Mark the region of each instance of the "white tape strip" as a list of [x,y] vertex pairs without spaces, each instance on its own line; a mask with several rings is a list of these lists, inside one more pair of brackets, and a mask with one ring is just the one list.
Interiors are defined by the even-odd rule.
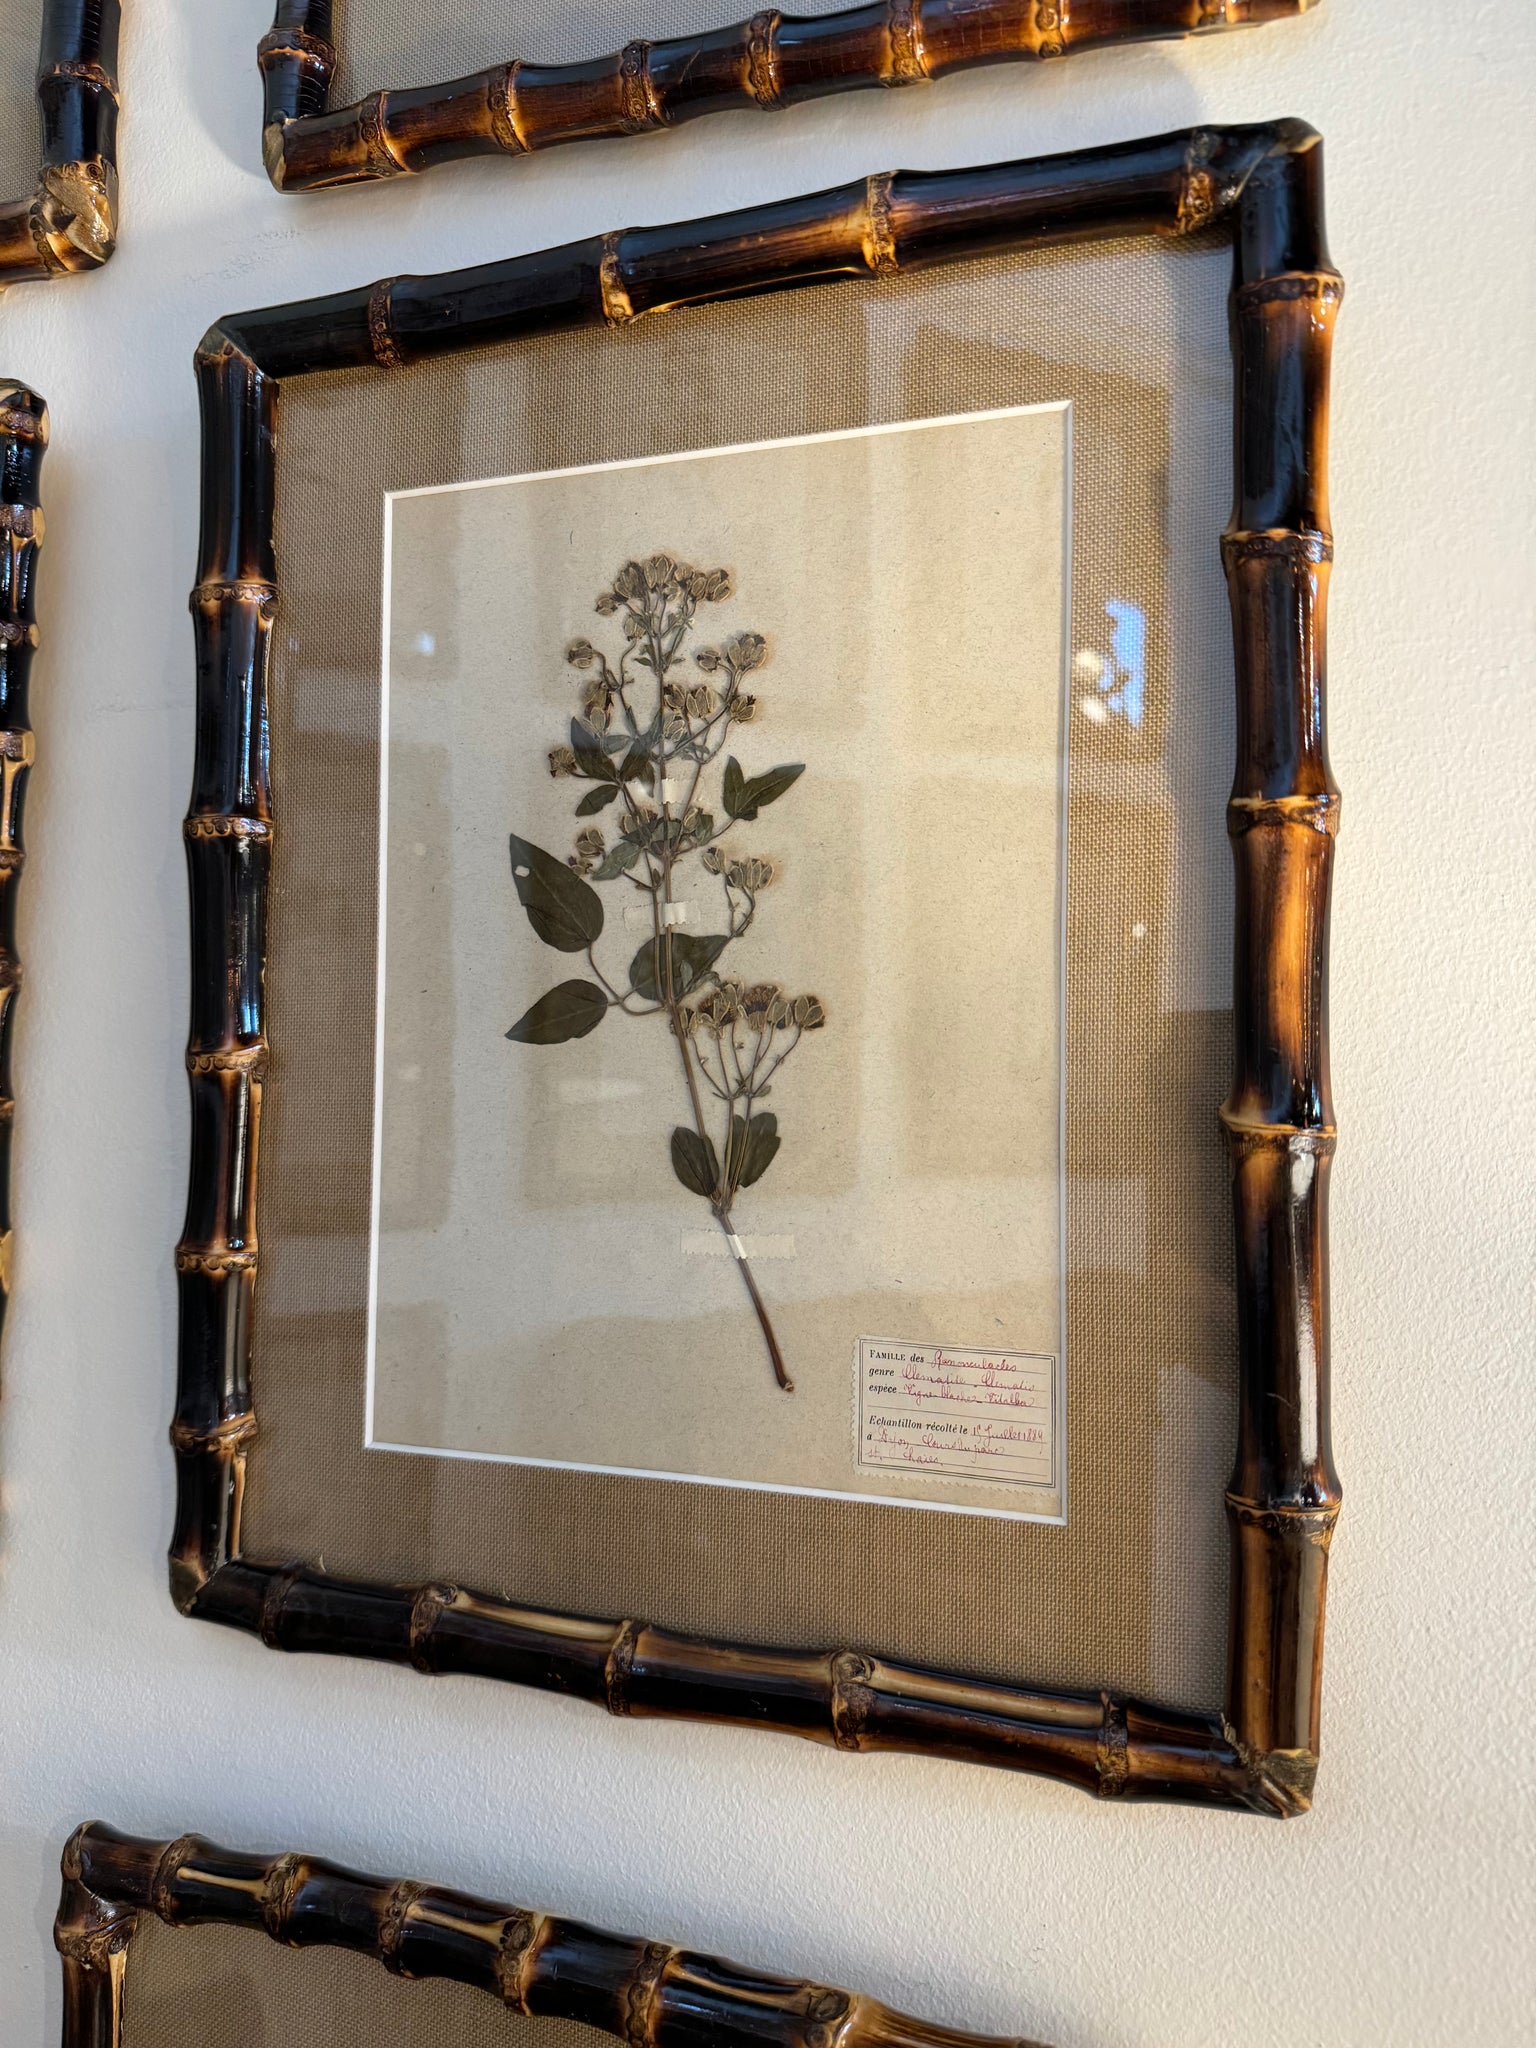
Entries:
[[785,1259],[796,1257],[795,1240],[792,1235],[728,1236],[716,1230],[711,1231],[695,1230],[682,1233],[680,1249],[685,1255],[758,1260]]
[[[691,901],[661,905],[661,921],[664,927],[682,927],[694,924],[696,907]],[[650,903],[627,903],[622,914],[626,928],[652,930],[653,916]]]
[[659,801],[664,805],[681,804],[687,797],[689,786],[689,780],[685,778],[662,777],[659,790]]

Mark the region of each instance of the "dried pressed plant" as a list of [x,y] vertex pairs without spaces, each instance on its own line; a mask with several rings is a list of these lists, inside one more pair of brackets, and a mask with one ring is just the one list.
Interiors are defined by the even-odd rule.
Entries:
[[[729,571],[697,570],[662,553],[625,564],[596,600],[597,614],[616,622],[624,644],[613,661],[584,636],[567,648],[566,660],[582,675],[580,707],[566,744],[549,753],[550,774],[590,784],[574,808],[579,820],[614,810],[618,831],[611,843],[599,824],[583,824],[563,861],[515,834],[510,839],[514,887],[538,938],[561,952],[585,954],[595,979],[569,979],[543,995],[505,1035],[515,1042],[548,1045],[586,1036],[613,1010],[630,1017],[663,1016],[678,1048],[692,1118],[670,1134],[672,1169],[685,1188],[707,1201],[742,1273],[780,1388],[793,1390],[770,1319],[733,1221],[734,1201],[765,1174],[781,1146],[776,1114],[758,1107],[804,1034],[825,1024],[825,1008],[814,994],[793,995],[766,980],[745,985],[719,971],[723,955],[755,922],[761,897],[776,879],[773,861],[720,843],[792,787],[804,764],[781,765],[750,777],[725,749],[733,727],[754,721],[762,704],[742,683],[768,659],[763,635],[743,631],[685,657],[700,605],[721,603],[733,594]],[[596,884],[638,891],[647,901],[651,929],[617,983],[598,966],[594,950],[606,920]],[[679,876],[694,861],[720,890],[721,931],[683,931]],[[705,782],[724,756],[714,795]]]

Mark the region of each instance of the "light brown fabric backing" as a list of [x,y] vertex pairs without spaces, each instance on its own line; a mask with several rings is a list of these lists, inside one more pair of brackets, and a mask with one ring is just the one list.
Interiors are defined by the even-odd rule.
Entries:
[[6,0],[0,11],[0,201],[11,201],[30,195],[37,184],[41,147],[35,80],[37,71],[44,0]]
[[[1234,1329],[1226,1172],[1214,1114],[1229,1072],[1230,896],[1222,810],[1232,755],[1230,652],[1218,552],[1230,474],[1223,254],[1126,245],[957,267],[918,278],[789,293],[380,374],[312,376],[283,392],[279,430],[280,615],[272,693],[275,846],[267,979],[272,1057],[262,1136],[254,1387],[261,1432],[252,1452],[243,1545],[253,1557],[321,1559],[330,1571],[394,1580],[446,1579],[542,1605],[767,1644],[843,1646],[979,1675],[1152,1693],[1194,1706],[1220,1697],[1226,1576],[1221,1490],[1234,1431]],[[1063,397],[1075,405],[1074,647],[1105,646],[1104,600],[1129,597],[1148,613],[1148,701],[1143,728],[1071,714],[1068,937],[1068,1525],[1066,1529],[715,1488],[362,1451],[374,1010],[381,499],[384,489]]]
[[[751,12],[727,0],[575,0],[556,10],[536,0],[457,0],[451,9],[425,9],[419,0],[337,0],[333,22],[340,60],[331,104],[344,105],[374,89],[427,85],[517,59],[532,63],[563,64],[588,60],[617,51],[633,38],[656,40],[718,28]],[[815,16],[840,11],[848,0],[796,0],[795,14]]]
[[483,1990],[443,1979],[408,1980],[393,1975],[373,1958],[333,1948],[295,1949],[273,1943],[262,1931],[213,1925],[173,1930],[146,1913],[131,1946],[125,1988],[122,2048],[347,2048],[600,2048],[612,2048],[612,2035],[576,2022],[514,2015]]

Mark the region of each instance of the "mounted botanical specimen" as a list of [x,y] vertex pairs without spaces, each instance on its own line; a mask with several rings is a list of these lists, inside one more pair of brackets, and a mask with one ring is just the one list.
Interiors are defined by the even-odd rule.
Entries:
[[[769,657],[763,635],[741,631],[687,659],[700,604],[720,604],[732,594],[727,570],[697,570],[661,552],[624,565],[595,601],[597,613],[620,623],[624,645],[612,660],[584,636],[572,643],[565,658],[587,677],[567,744],[550,752],[550,772],[592,785],[576,806],[576,817],[592,819],[615,806],[619,826],[611,847],[598,824],[582,826],[565,864],[514,833],[510,841],[514,883],[536,935],[558,951],[585,954],[596,981],[570,978],[543,995],[505,1035],[515,1041],[544,1046],[586,1036],[613,1010],[629,1017],[662,1017],[678,1048],[691,1118],[670,1133],[671,1164],[679,1181],[708,1204],[738,1263],[780,1388],[794,1389],[732,1214],[737,1195],[763,1178],[781,1146],[776,1113],[758,1108],[803,1035],[826,1022],[821,1000],[760,981],[745,986],[719,972],[726,949],[750,929],[776,872],[772,861],[722,842],[792,788],[804,764],[780,765],[748,777],[734,755],[726,756],[716,793],[707,783],[736,727],[753,722],[761,700],[742,685]],[[621,987],[601,971],[593,950],[604,929],[604,902],[586,878],[642,895],[653,929],[632,956]],[[692,860],[720,884],[719,930],[700,934],[680,928],[684,873]],[[714,1097],[718,1145],[703,1091]]]

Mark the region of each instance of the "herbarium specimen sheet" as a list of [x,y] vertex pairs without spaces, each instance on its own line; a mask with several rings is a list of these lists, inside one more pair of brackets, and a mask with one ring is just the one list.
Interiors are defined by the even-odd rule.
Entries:
[[382,868],[368,1431],[371,1445],[1052,1518],[1064,1514],[1063,1112],[1064,710],[1071,408],[1047,405],[394,494],[386,502]]

